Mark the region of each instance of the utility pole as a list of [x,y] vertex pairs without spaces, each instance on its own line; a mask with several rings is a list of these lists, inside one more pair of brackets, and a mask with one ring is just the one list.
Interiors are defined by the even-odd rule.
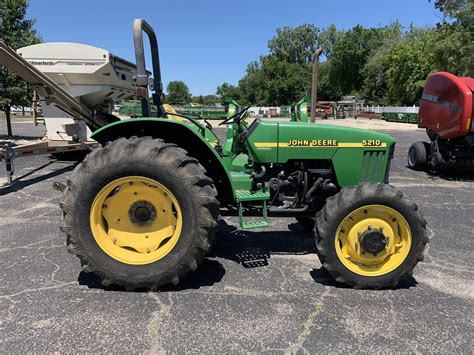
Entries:
[[314,123],[316,118],[317,93],[317,88],[318,70],[319,56],[320,56],[322,52],[322,48],[318,48],[313,55],[312,60],[312,79],[311,102],[311,111],[310,122]]

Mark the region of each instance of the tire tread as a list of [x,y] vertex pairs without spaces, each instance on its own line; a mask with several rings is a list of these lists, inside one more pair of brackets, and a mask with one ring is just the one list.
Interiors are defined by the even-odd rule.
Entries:
[[[67,236],[67,250],[78,257],[85,272],[93,272],[101,278],[104,286],[118,284],[129,290],[137,288],[148,288],[154,290],[167,283],[177,284],[188,273],[195,270],[211,247],[213,241],[219,215],[219,202],[217,198],[217,191],[211,179],[205,175],[205,169],[199,164],[198,160],[187,155],[185,150],[162,140],[149,137],[133,137],[129,139],[122,138],[109,142],[102,148],[97,148],[86,157],[83,162],[76,167],[67,182],[67,187],[63,193],[60,204],[63,214],[62,223],[60,228]],[[172,174],[179,176],[191,189],[199,207],[198,216],[198,235],[193,241],[183,260],[179,260],[172,273],[166,272],[158,272],[133,277],[113,270],[107,270],[97,263],[89,251],[84,249],[74,223],[74,217],[77,213],[75,205],[81,187],[110,159],[119,160],[131,154],[139,158],[156,160],[160,167],[174,170]]]

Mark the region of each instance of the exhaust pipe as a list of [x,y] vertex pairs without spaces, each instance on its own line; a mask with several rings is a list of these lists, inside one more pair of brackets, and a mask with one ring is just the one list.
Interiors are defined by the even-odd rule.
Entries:
[[310,122],[314,124],[316,117],[316,113],[317,107],[316,109],[317,101],[317,92],[318,72],[319,56],[320,56],[322,52],[322,48],[320,48],[316,50],[317,51],[313,54],[312,61],[312,81],[311,104],[311,111]]

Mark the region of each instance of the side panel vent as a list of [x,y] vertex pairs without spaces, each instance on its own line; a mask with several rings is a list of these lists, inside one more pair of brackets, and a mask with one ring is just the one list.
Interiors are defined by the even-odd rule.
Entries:
[[377,182],[384,182],[385,172],[386,168],[384,164],[385,158],[385,151],[373,151],[364,151],[362,166],[362,174],[361,179],[362,181]]

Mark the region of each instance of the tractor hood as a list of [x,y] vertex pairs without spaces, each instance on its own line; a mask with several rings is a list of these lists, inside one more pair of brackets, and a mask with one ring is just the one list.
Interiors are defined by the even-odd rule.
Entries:
[[361,181],[382,182],[388,179],[389,162],[393,155],[395,141],[390,135],[372,131],[325,124],[294,122],[286,122],[266,120],[256,120],[249,128],[247,135],[247,146],[256,163],[278,163],[283,164],[292,160],[322,160],[331,161],[340,186],[356,185]]
[[257,120],[249,127],[248,140],[249,148],[260,163],[270,163],[275,162],[284,163],[289,160],[312,159],[332,159],[338,150],[387,150],[395,141],[391,136],[378,132],[354,128],[324,124],[295,122],[285,122],[266,120]]

